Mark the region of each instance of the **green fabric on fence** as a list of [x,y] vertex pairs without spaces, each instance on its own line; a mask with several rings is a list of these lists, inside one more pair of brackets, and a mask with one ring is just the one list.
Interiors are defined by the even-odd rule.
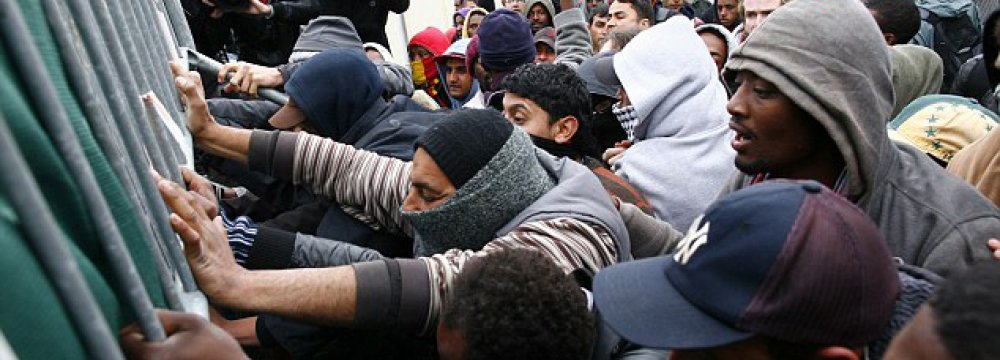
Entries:
[[[21,231],[20,218],[8,204],[4,195],[0,193],[0,250],[0,273],[4,274],[0,279],[0,286],[4,295],[0,297],[0,329],[19,359],[84,359],[89,358],[80,337],[74,328],[64,305],[60,302],[58,294],[41,266],[36,260]],[[75,258],[80,262],[80,269],[99,304],[104,305],[105,314],[115,310],[114,295],[102,280],[99,273],[89,264],[75,247],[71,247]]]
[[[64,234],[72,234],[75,241],[69,241],[68,245],[82,255],[76,260],[84,267],[94,268],[91,262],[92,254],[101,254],[96,241],[80,239],[97,239],[78,189],[64,163],[40,126],[24,96],[14,83],[15,75],[12,71],[4,47],[0,45],[0,97],[5,100],[0,102],[0,110],[8,120],[8,125],[23,154],[26,154],[26,161],[47,202],[50,209]],[[110,326],[115,330],[123,321],[123,307],[109,290],[106,297],[95,295]],[[88,284],[91,289],[110,289],[109,284],[102,275],[87,276]]]
[[[108,205],[154,306],[162,308],[166,307],[162,286],[155,272],[152,250],[139,227],[143,226],[136,216],[136,207],[125,193],[125,189],[113,171],[105,155],[110,156],[125,156],[125,154],[103,154],[95,139],[85,118],[81,107],[70,87],[58,52],[60,51],[47,24],[43,10],[38,0],[18,0],[23,15],[42,57],[51,79],[56,88],[60,101],[64,106],[70,121]],[[116,286],[111,268],[102,253],[86,252],[101,271],[109,282]],[[88,249],[98,244],[96,236],[81,237],[74,233],[69,233],[72,238],[78,242],[90,242],[80,247]],[[102,94],[77,94],[81,97],[94,96],[102,96]],[[131,321],[131,313],[125,312],[125,321]],[[122,293],[123,289],[119,289],[118,294]],[[31,80],[23,79],[25,83]]]

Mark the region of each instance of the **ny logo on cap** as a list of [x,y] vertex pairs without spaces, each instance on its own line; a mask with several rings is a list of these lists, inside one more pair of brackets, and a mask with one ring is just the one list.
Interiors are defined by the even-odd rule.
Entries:
[[698,227],[704,216],[703,214],[694,220],[687,234],[678,245],[678,249],[674,255],[674,260],[682,265],[686,265],[694,253],[702,246],[707,243],[707,237],[710,225],[707,221],[700,227]]

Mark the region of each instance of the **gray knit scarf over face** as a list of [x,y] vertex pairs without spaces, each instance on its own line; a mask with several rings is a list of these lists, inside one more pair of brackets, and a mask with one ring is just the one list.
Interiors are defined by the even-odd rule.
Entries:
[[639,118],[635,108],[632,105],[622,106],[620,101],[612,105],[612,112],[619,122],[624,130],[629,141],[635,143],[634,129],[639,124]]
[[442,253],[450,249],[478,250],[496,237],[496,231],[555,186],[555,181],[537,160],[532,142],[527,134],[516,128],[497,154],[450,198],[435,208],[424,211],[402,211],[402,218],[410,224],[416,232],[415,253],[418,257]]

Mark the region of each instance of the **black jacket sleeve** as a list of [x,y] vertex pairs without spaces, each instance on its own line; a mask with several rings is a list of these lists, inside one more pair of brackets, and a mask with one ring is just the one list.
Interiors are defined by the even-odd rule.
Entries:
[[297,134],[293,132],[254,130],[251,136],[248,157],[248,165],[251,170],[258,171],[278,178],[291,180],[292,176]]
[[261,226],[259,229],[244,265],[247,269],[255,270],[272,269],[285,269],[291,267],[291,256],[294,249],[295,239],[295,234],[287,231]]
[[326,8],[332,5],[336,1],[326,0],[296,0],[294,1],[284,1],[276,3],[272,5],[272,18],[278,21],[302,25],[324,13],[328,12]]
[[215,118],[226,119],[233,124],[246,129],[270,129],[268,122],[269,118],[280,109],[281,106],[270,101],[258,100],[250,100],[219,98],[207,99],[208,110]]
[[385,0],[385,5],[386,9],[393,12],[398,14],[402,14],[403,12],[407,11],[410,5],[410,0]]
[[409,333],[418,333],[428,327],[428,323],[432,288],[428,271],[423,261],[415,259],[386,259],[382,260],[354,264],[357,286],[357,307],[353,327],[360,329],[395,329]]

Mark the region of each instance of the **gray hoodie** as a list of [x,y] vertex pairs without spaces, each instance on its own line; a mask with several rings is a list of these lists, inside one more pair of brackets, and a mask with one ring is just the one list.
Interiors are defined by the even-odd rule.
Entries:
[[583,11],[577,7],[571,9],[567,9],[554,16],[553,20],[556,30],[556,37],[555,44],[556,58],[554,63],[566,65],[573,69],[577,69],[582,62],[593,55],[590,41],[591,41],[588,25],[583,15]]
[[[907,263],[927,268],[944,276],[961,271],[974,261],[991,258],[985,241],[1000,234],[1000,211],[973,188],[947,173],[920,151],[908,146],[898,146],[888,139],[885,126],[894,103],[889,50],[886,46],[875,46],[885,41],[870,14],[857,0],[825,0],[821,1],[794,1],[776,10],[733,55],[727,66],[728,72],[750,71],[772,83],[784,94],[823,125],[836,143],[845,161],[850,180],[848,194],[878,225],[894,255]],[[728,193],[744,186],[747,175],[737,174],[734,180],[722,193]],[[839,15],[834,17],[823,16],[834,11]]]
[[[525,17],[529,17],[531,9],[535,4],[542,4],[548,12],[550,20],[556,16],[555,6],[551,0],[532,0],[526,2],[522,13]],[[553,26],[550,23],[549,26]]]
[[695,217],[708,207],[732,170],[735,153],[729,144],[733,137],[727,123],[731,116],[726,112],[727,93],[718,77],[718,72],[705,44],[695,32],[691,21],[681,16],[676,16],[640,33],[620,52],[614,56],[614,68],[636,111],[639,121],[634,130],[635,141],[616,163],[616,174],[627,181],[645,195],[655,210],[657,217],[679,229],[687,229]]
[[890,119],[895,117],[908,105],[914,100],[925,95],[939,93],[943,80],[943,64],[941,58],[931,49],[916,45],[904,44],[889,47],[892,61],[892,78],[895,95],[895,103]]
[[718,24],[703,24],[695,28],[696,33],[700,34],[704,32],[710,31],[722,36],[726,42],[727,50],[727,61],[738,46],[738,42],[736,37],[727,29],[723,26]]

